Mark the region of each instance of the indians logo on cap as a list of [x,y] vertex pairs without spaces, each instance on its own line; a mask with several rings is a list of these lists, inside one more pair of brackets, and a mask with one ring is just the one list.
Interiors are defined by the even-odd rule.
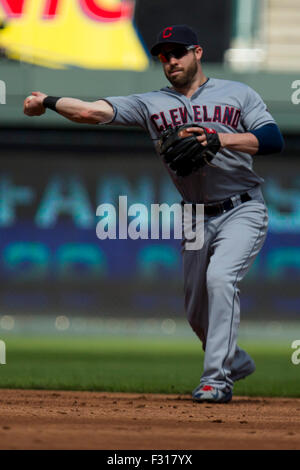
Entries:
[[164,38],[168,38],[172,36],[172,33],[173,27],[168,27],[164,29],[162,36]]
[[5,49],[6,53],[10,58],[55,68],[64,68],[68,66],[76,66],[90,68],[144,70],[148,65],[148,59],[133,25],[135,0],[0,0],[0,20],[4,21],[5,28],[0,30],[0,47]]

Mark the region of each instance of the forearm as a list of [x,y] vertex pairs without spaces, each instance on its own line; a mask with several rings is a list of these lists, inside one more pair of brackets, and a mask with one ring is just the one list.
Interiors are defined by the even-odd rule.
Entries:
[[74,122],[80,123],[84,123],[95,124],[108,122],[112,119],[113,115],[113,110],[111,106],[105,101],[101,100],[94,102],[86,102],[78,99],[72,98],[63,97],[58,100],[56,104],[56,111],[63,116],[68,119]]
[[284,139],[278,127],[275,123],[270,123],[243,134],[218,133],[222,147],[251,154],[252,155],[265,155],[279,153],[284,149]]
[[113,107],[106,100],[100,100],[93,102],[88,102],[73,98],[62,97],[58,98],[49,96],[44,93],[38,91],[33,93],[24,100],[24,112],[28,117],[41,116],[46,112],[46,108],[50,112],[56,111],[57,112],[66,118],[74,122],[92,124],[107,123],[111,121],[114,115]]
[[251,133],[241,133],[237,134],[229,133],[218,133],[218,134],[222,148],[227,148],[227,149],[246,153],[254,155],[258,152],[259,147],[259,143],[257,138]]

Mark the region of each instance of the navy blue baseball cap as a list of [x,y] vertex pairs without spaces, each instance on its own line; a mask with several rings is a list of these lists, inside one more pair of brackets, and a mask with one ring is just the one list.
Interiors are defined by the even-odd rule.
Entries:
[[173,43],[185,45],[198,45],[198,39],[197,35],[191,28],[186,25],[172,25],[174,26],[169,26],[165,28],[159,34],[157,39],[157,43],[152,47],[150,52],[153,56],[157,56],[160,52],[163,45],[167,43]]

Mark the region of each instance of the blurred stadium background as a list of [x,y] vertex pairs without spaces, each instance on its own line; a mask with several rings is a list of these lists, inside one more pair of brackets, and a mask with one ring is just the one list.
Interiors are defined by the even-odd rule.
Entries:
[[[284,134],[286,147],[282,155],[255,158],[255,170],[265,178],[264,193],[269,210],[270,222],[268,238],[258,259],[242,286],[242,330],[248,339],[263,338],[293,340],[299,338],[300,292],[300,123],[296,81],[300,79],[300,17],[299,0],[215,0],[208,2],[197,0],[141,0],[121,2],[117,0],[0,0],[0,78],[3,92],[0,107],[0,338],[5,339],[11,334],[60,333],[82,334],[183,336],[194,337],[185,321],[183,306],[180,243],[175,240],[98,240],[96,236],[96,207],[103,202],[118,205],[118,195],[128,195],[128,203],[181,202],[154,152],[150,139],[138,129],[76,125],[49,111],[41,118],[28,118],[23,115],[23,100],[32,91],[39,90],[55,96],[71,96],[91,101],[105,96],[130,94],[161,88],[166,82],[159,63],[150,58],[149,49],[161,29],[170,24],[187,23],[197,31],[204,50],[204,70],[208,76],[241,81],[248,84],[261,94]],[[252,321],[263,321],[265,328],[254,328]],[[288,320],[292,326],[287,332]]]

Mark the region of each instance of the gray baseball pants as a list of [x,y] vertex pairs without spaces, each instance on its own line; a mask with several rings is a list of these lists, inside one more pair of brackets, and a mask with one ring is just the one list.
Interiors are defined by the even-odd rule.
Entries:
[[204,244],[201,250],[193,251],[186,250],[183,242],[183,259],[185,302],[186,311],[190,325],[201,341],[205,352],[204,359],[204,369],[199,384],[208,384],[227,392],[233,388],[232,371],[238,372],[250,359],[248,354],[237,346],[237,338],[240,319],[240,308],[238,284],[248,271],[263,245],[267,233],[268,219],[267,208],[262,200],[251,200],[240,205],[223,214],[216,216],[205,216],[204,225]]

